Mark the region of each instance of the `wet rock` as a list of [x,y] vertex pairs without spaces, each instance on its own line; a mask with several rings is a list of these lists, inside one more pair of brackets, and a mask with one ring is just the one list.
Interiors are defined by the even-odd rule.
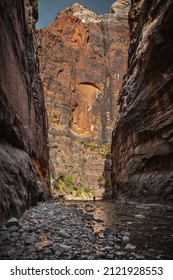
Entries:
[[23,226],[22,229],[27,232],[30,232],[31,230],[30,226],[26,225],[27,226]]
[[18,228],[19,224],[19,220],[18,219],[13,217],[14,218],[9,219],[6,224],[6,228],[7,226],[8,228],[12,226],[17,226]]
[[96,258],[105,258],[106,254],[103,252],[97,252],[96,254]]
[[37,237],[34,235],[31,236],[25,240],[25,245],[28,245],[33,244],[37,242]]
[[173,207],[169,206],[166,206],[166,211],[171,212],[173,212]]
[[70,234],[69,234],[64,230],[60,230],[62,231],[58,231],[57,233],[60,237],[64,238],[68,238],[67,239],[71,237]]
[[116,228],[108,228],[110,229],[106,229],[104,232],[104,235],[107,236],[112,236],[110,235],[114,236],[118,236],[118,233]]
[[9,250],[11,251],[7,252],[7,256],[8,256],[10,260],[16,259],[17,255],[17,253],[13,250]]
[[21,234],[18,232],[14,232],[10,235],[13,237],[17,237]]
[[123,241],[119,238],[116,238],[115,241],[117,244],[121,243]]
[[18,232],[21,234],[22,234],[26,231],[24,229],[20,228]]
[[148,252],[153,253],[155,250],[151,248],[148,250]]
[[114,253],[119,257],[124,257],[126,254],[126,252],[122,251],[118,251]]
[[64,246],[62,246],[58,243],[55,243],[54,245],[53,243],[52,249],[53,253],[58,256],[59,256],[66,250],[62,247]]
[[3,242],[4,242],[8,240],[9,240],[10,236],[10,233],[8,232],[3,232],[1,235],[0,241],[1,240]]
[[36,235],[37,234],[39,234],[43,231],[40,229],[39,229],[35,230]]
[[144,260],[146,258],[144,256],[135,254],[134,257],[136,260]]
[[15,226],[10,226],[8,229],[8,230],[10,233],[17,232],[19,228],[18,227],[14,225]]
[[131,251],[136,249],[136,246],[129,243],[125,246],[125,248],[123,249]]
[[[130,238],[131,233],[134,241],[133,233],[139,231],[138,239],[141,237],[141,223],[138,223],[134,217],[134,213],[136,213],[135,207],[133,208],[134,227],[128,227],[126,221],[124,221],[118,225],[110,227],[104,230],[104,226],[95,221],[89,226],[82,211],[78,211],[77,207],[71,207],[71,205],[59,205],[51,201],[46,203],[46,207],[49,212],[52,210],[54,212],[54,216],[48,216],[46,210],[42,213],[42,204],[39,205],[25,212],[20,220],[21,227],[18,232],[10,233],[6,227],[0,229],[0,257],[3,259],[7,258],[10,259],[12,258],[4,252],[16,251],[17,255],[14,259],[46,259],[52,260],[65,259],[120,259],[142,259],[142,256],[148,258],[167,258],[168,255],[171,255],[171,251],[165,251],[164,249],[152,250],[144,236],[145,239],[142,250],[140,244],[138,250],[135,250],[136,246],[131,244],[128,240],[123,238]],[[159,216],[159,225],[152,222],[150,229],[152,231],[155,224],[161,231],[166,229],[166,224],[163,229],[160,225],[160,218],[165,215],[162,210]],[[63,214],[67,218],[61,222],[61,224],[55,222],[58,215],[60,216]],[[167,243],[169,237],[165,233],[163,236]],[[34,232],[30,234],[28,228],[32,228]],[[73,226],[71,225],[71,221],[76,224]],[[105,230],[108,235],[104,235]],[[27,231],[22,230],[26,227]],[[96,233],[94,230],[94,226],[97,231]],[[136,230],[135,222],[138,228]],[[62,235],[59,235],[60,231]],[[127,244],[124,244],[125,240]],[[95,216],[95,211],[93,213]],[[149,232],[149,237],[151,233]]]
[[130,237],[131,233],[127,231],[128,232],[124,232],[124,236],[126,236]]
[[123,238],[123,242],[129,242],[130,238],[127,236],[123,236],[122,240]]
[[140,219],[144,219],[146,217],[142,214],[138,214],[134,216],[136,217],[134,218]]

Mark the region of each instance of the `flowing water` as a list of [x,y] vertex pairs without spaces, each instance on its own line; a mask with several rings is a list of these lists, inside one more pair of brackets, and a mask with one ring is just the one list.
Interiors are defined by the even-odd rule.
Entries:
[[[138,255],[142,255],[147,259],[173,259],[173,208],[169,206],[149,204],[130,203],[128,204],[116,204],[113,202],[106,202],[98,201],[96,202],[77,202],[78,207],[86,213],[89,213],[93,215],[93,220],[88,222],[90,222],[94,230],[100,237],[104,235],[104,231],[109,228],[116,228],[118,231],[118,235],[122,241],[124,235],[130,236],[128,243],[132,244],[136,247],[136,251]],[[120,242],[118,250],[123,250],[127,244],[127,242]]]

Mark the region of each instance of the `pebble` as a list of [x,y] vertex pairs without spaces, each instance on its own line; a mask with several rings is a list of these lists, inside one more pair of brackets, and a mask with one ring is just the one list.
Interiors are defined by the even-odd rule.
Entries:
[[126,252],[121,251],[117,251],[115,254],[120,257],[124,257],[126,254]]
[[142,214],[138,214],[134,216],[136,217],[134,218],[140,219],[144,219],[146,217]]
[[135,250],[136,248],[136,246],[129,243],[125,246],[125,250]]
[[[103,216],[99,215],[95,217],[95,210],[97,206],[97,202],[93,205],[92,203],[87,206],[84,203],[83,209],[80,205],[74,204],[59,204],[54,201],[41,202],[35,207],[33,207],[26,211],[19,220],[15,218],[10,219],[4,227],[0,228],[0,259],[12,259],[27,260],[31,259],[35,260],[40,259],[57,260],[98,259],[116,259],[145,259],[145,255],[160,258],[163,256],[158,250],[144,248],[144,252],[136,247],[133,232],[136,224],[140,225],[136,219],[140,215],[141,223],[145,215],[138,214],[134,217],[134,213],[126,218],[134,222],[126,220],[120,225],[116,222],[115,226],[111,226],[111,223],[104,223]],[[155,231],[155,223],[152,227]]]
[[33,243],[37,242],[37,237],[34,235],[31,236],[25,240],[25,245],[35,244]]
[[135,254],[134,257],[136,260],[144,260],[146,258],[144,256]]
[[12,226],[17,226],[18,228],[19,224],[19,220],[18,219],[13,217],[14,218],[9,219],[6,223],[6,227],[8,227],[8,228]]
[[128,236],[123,236],[123,242],[129,242],[129,240],[130,240]]
[[8,231],[11,233],[18,231],[19,228],[17,226],[13,225],[13,226],[8,227]]
[[65,250],[62,245],[58,244],[60,243],[55,243],[54,245],[53,243],[52,249],[53,253],[58,256],[60,256]]
[[62,230],[58,232],[57,232],[60,237],[65,238],[70,238],[71,237],[68,233],[63,230]]
[[104,232],[104,235],[107,236],[115,236],[113,235],[118,236],[118,234],[117,229],[113,228],[108,228],[110,229],[106,229]]

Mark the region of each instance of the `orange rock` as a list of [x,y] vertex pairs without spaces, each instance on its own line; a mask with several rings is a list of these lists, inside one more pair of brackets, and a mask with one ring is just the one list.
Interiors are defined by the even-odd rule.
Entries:
[[[112,12],[104,15],[97,15],[77,3],[63,11],[58,15],[54,23],[43,29],[37,31],[38,50],[40,65],[40,70],[44,88],[49,126],[49,133],[50,153],[55,172],[60,168],[56,162],[57,156],[61,158],[60,152],[56,154],[52,147],[58,140],[58,145],[61,151],[61,143],[58,136],[62,133],[62,135],[67,135],[71,138],[75,138],[79,140],[90,141],[99,144],[103,144],[110,143],[111,139],[112,128],[115,122],[117,114],[117,100],[124,73],[126,72],[127,66],[127,52],[129,40],[129,32],[127,11],[123,12],[125,5],[117,6],[121,13],[116,13],[116,3]],[[122,1],[127,3],[129,8],[128,1]],[[103,170],[100,170],[99,177]],[[70,149],[68,152],[73,153]]]

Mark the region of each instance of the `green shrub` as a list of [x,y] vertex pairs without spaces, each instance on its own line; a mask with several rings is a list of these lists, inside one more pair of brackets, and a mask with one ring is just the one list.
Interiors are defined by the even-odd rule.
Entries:
[[78,188],[76,191],[76,196],[78,197],[82,195],[82,188]]
[[67,173],[64,177],[64,182],[67,188],[73,189],[74,187],[73,175],[70,173],[68,175]]

